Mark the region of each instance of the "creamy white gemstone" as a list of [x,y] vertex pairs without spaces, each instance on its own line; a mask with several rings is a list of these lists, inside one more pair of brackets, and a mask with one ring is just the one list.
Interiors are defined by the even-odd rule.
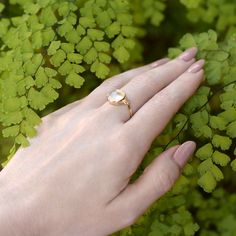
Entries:
[[108,98],[110,102],[118,102],[122,100],[123,98],[124,100],[125,95],[122,91],[118,90],[111,92]]

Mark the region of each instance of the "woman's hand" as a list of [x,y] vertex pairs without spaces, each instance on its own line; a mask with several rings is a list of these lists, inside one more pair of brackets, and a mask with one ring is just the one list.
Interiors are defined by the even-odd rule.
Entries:
[[[10,162],[0,174],[0,195],[2,199],[0,203],[0,235],[9,236],[17,235],[32,236],[100,236],[110,234],[132,224],[155,201],[170,189],[180,174],[182,168],[195,149],[196,144],[191,141],[170,148],[158,156],[145,170],[136,182],[129,183],[130,178],[136,170],[154,140],[162,131],[181,106],[192,96],[203,80],[203,59],[195,63],[196,48],[191,48],[174,60],[163,59],[148,65],[122,73],[105,81],[86,97],[44,117],[43,122],[38,128],[38,135],[30,140],[31,145],[27,148],[20,148]],[[129,119],[129,111],[126,105],[114,106],[107,101],[106,94],[119,87],[125,91],[133,109],[134,115]]]

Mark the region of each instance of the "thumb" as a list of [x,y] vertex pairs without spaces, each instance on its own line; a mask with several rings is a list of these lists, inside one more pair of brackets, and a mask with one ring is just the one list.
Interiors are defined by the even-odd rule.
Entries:
[[[118,213],[118,217],[128,217],[128,224],[127,221],[123,227],[125,227],[135,222],[135,221],[140,215],[144,213],[147,208],[155,201],[168,191],[169,191],[179,176],[182,169],[190,157],[193,153],[196,147],[196,143],[192,141],[188,141],[180,145],[178,145],[170,148],[159,155],[158,158],[154,159],[150,165],[145,169],[143,173],[134,183],[130,184],[110,203],[114,211]],[[123,222],[122,218],[120,220],[120,222]]]

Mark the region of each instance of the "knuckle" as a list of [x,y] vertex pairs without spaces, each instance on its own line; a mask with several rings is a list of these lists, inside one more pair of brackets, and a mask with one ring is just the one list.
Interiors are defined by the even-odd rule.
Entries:
[[97,113],[95,112],[91,112],[91,111],[89,112],[79,119],[75,127],[77,128],[76,131],[80,132],[82,129],[85,133],[87,128],[87,132],[88,131],[95,128],[96,125],[98,121],[98,117],[99,118]]
[[128,143],[129,143],[128,137],[126,135],[123,131],[119,130],[120,131],[116,131],[112,138],[111,139],[111,140],[113,144],[116,148],[116,151],[117,155],[122,156],[130,155],[129,154],[130,152]]
[[142,82],[145,87],[145,89],[148,89],[150,91],[154,91],[156,87],[157,79],[162,77],[164,76],[163,71],[162,69],[158,68],[158,72],[156,69],[156,71],[152,71],[152,70],[146,72],[144,78],[142,78],[143,81]]
[[183,89],[178,89],[176,85],[176,87],[173,86],[173,88],[171,87],[165,90],[162,90],[158,95],[158,97],[159,99],[154,100],[154,104],[156,101],[156,106],[161,104],[165,104],[167,106],[173,106],[173,103],[177,105],[174,107],[178,108],[181,101],[183,101],[183,98],[187,96],[186,95],[184,91],[181,90]]
[[101,85],[107,87],[111,86],[112,85],[114,80],[115,80],[116,77],[114,76],[111,77],[103,81]]
[[186,66],[187,63],[183,60],[177,58],[173,60],[170,62],[170,64],[171,66],[176,68],[177,70],[181,70],[185,68],[186,68],[187,64]]
[[186,62],[177,58],[171,61],[170,62],[168,66],[168,69],[172,74],[173,72],[174,71],[176,75],[179,75],[185,71],[189,64]]
[[108,79],[106,79],[106,80],[102,82],[101,86],[107,87],[108,86],[112,83],[111,82],[110,78]]
[[157,73],[151,70],[149,71],[148,71],[144,74],[146,74],[145,78],[145,82],[149,82],[151,80],[155,79],[157,77]]
[[155,73],[153,71],[149,70],[147,71],[134,76],[134,81],[133,79],[134,83],[136,83],[138,82],[144,84],[150,80],[154,78]]
[[111,140],[112,144],[115,148],[114,149],[115,153],[115,157],[118,163],[119,163],[119,168],[123,171],[121,172],[127,174],[127,176],[130,176],[131,175],[136,171],[138,163],[140,159],[140,155],[134,147],[128,136],[123,132],[117,132],[119,133],[115,134]]

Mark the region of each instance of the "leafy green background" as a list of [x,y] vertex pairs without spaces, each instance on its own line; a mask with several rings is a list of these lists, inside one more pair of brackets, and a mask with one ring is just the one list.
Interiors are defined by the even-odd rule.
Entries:
[[108,0],[0,0],[0,127],[2,135],[0,139],[0,162],[3,169],[20,145],[27,146],[29,138],[37,135],[37,125],[41,122],[40,118],[70,103],[87,95],[105,79],[126,70],[146,64],[164,56],[175,57],[188,47],[197,46],[199,50],[197,58],[205,58],[205,81],[195,94],[188,100],[167,126],[164,131],[155,141],[132,179],[135,180],[155,157],[165,149],[188,140],[194,140],[197,144],[197,150],[191,161],[185,167],[183,173],[173,188],[161,199],[153,204],[135,224],[113,235],[157,236],[168,235],[234,236],[236,231],[236,197],[235,191],[236,150],[236,5],[234,0]]

